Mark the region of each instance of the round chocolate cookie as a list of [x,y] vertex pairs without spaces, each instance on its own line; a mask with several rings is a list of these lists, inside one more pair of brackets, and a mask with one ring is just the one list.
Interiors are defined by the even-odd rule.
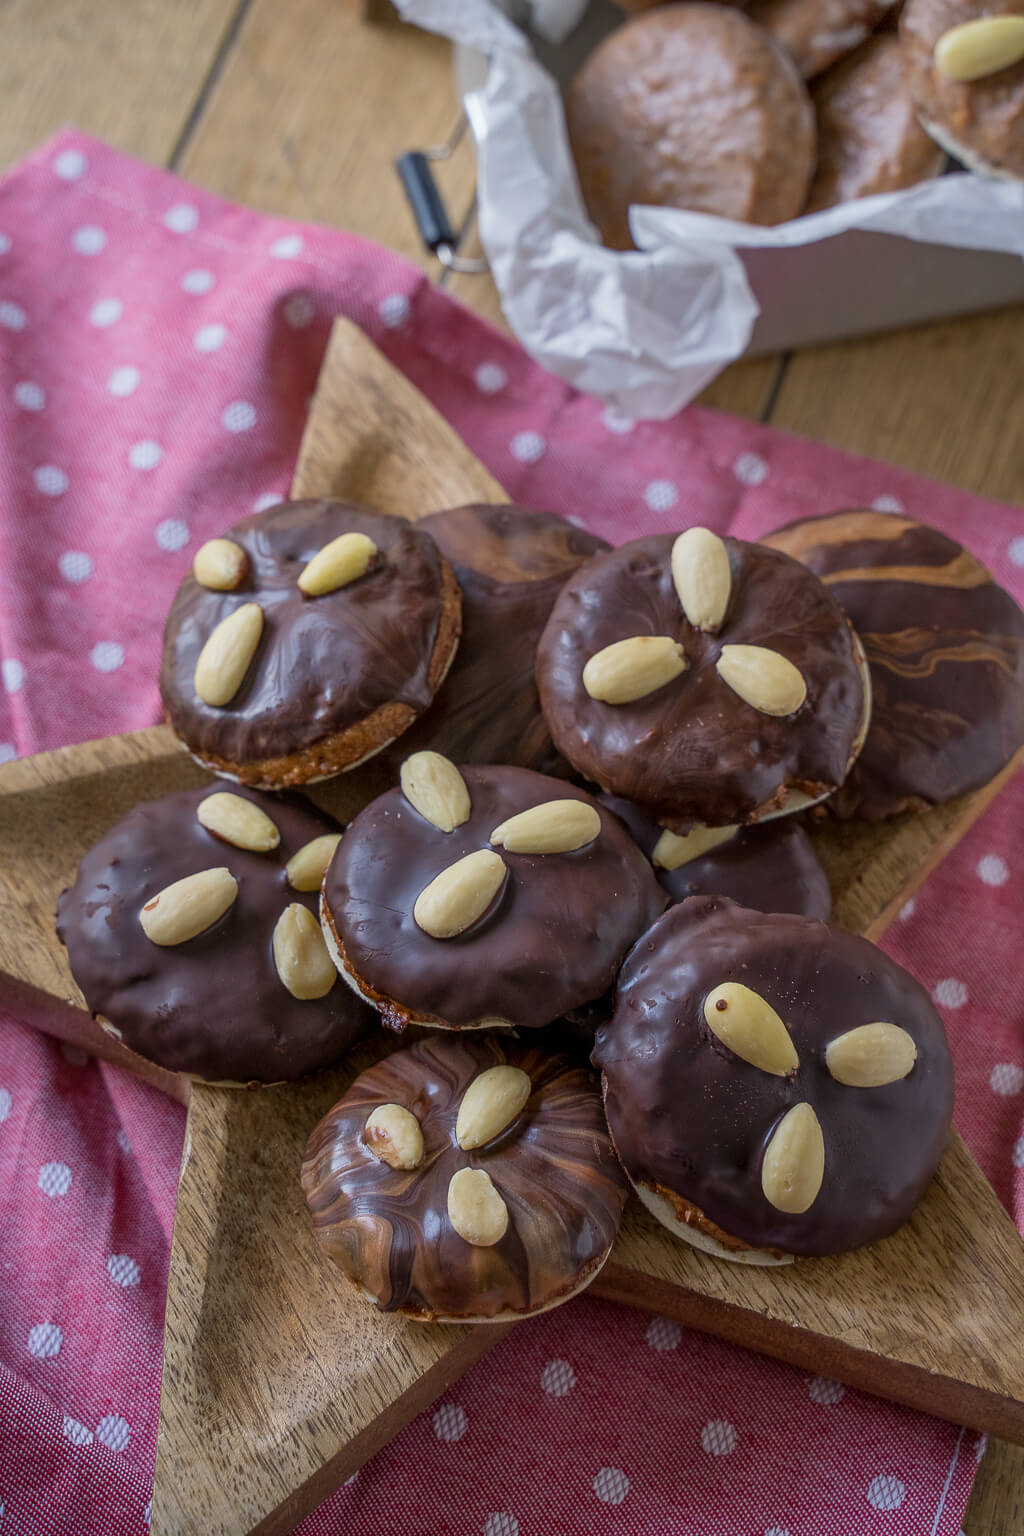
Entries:
[[380,1010],[385,1026],[401,1030],[410,1022],[451,1029],[503,1026],[538,1027],[608,991],[626,950],[663,909],[666,901],[649,865],[617,819],[582,790],[525,769],[506,767],[457,768],[439,754],[419,753],[402,765],[402,787],[381,795],[352,822],[327,872],[321,906],[325,937],[345,979]]
[[720,1256],[756,1263],[784,1262],[789,1256],[837,1253],[876,1241],[906,1222],[925,1192],[948,1142],[953,1102],[953,1071],[942,1023],[925,990],[897,964],[860,936],[806,917],[757,913],[716,897],[695,897],[669,910],[634,949],[619,973],[614,1018],[598,1032],[593,1061],[603,1070],[606,1113],[616,1150],[643,1203],[673,1232]]
[[906,88],[901,46],[895,34],[878,34],[816,81],[812,94],[818,121],[818,163],[805,211],[810,213],[864,196],[905,188],[941,174],[947,158],[920,125],[915,105]]
[[566,105],[568,130],[585,205],[606,246],[624,250],[632,249],[627,212],[632,204],[649,204],[688,209],[757,224],[777,224],[799,214],[805,202],[815,160],[815,125],[810,99],[791,58],[777,42],[738,11],[722,4],[669,5],[638,16],[612,32],[591,56],[570,84]]
[[811,79],[861,46],[891,8],[893,0],[753,0],[750,11],[751,19],[764,28],[786,48],[804,79]]
[[167,719],[197,761],[224,776],[262,788],[278,788],[316,781],[354,767],[386,746],[428,707],[451,664],[459,638],[461,601],[455,577],[430,537],[405,520],[350,503],[308,499],[282,504],[246,519],[198,551],[192,572],[183,582],[167,618],[160,686]]
[[525,1316],[557,1306],[582,1290],[603,1266],[619,1228],[627,1187],[610,1142],[594,1075],[565,1058],[490,1037],[446,1037],[422,1040],[362,1073],[310,1136],[301,1177],[321,1248],[377,1306],[422,1320],[486,1322]]
[[538,647],[537,672],[541,701],[556,746],[580,773],[606,791],[646,807],[664,827],[683,834],[695,824],[714,826],[757,821],[770,813],[796,810],[830,793],[843,781],[864,737],[870,706],[862,657],[848,622],[829,592],[797,562],[760,546],[691,527],[686,533],[650,535],[594,558],[568,581],[553,610]]
[[718,895],[758,911],[788,912],[826,920],[831,912],[831,895],[827,878],[807,831],[792,817],[777,819],[764,825],[749,827],[697,828],[682,838],[664,829],[643,809],[616,796],[601,796],[602,803],[622,819],[639,847],[652,861],[656,877],[674,905],[694,895]]
[[453,666],[429,709],[388,752],[396,765],[413,752],[429,747],[460,763],[500,763],[563,773],[566,767],[554,749],[540,709],[534,674],[536,645],[555,599],[568,576],[589,557],[610,547],[604,540],[579,529],[554,514],[514,506],[470,505],[427,515],[416,526],[430,534],[455,572],[462,594],[462,638]]
[[130,1049],[168,1069],[207,1080],[246,1083],[297,1079],[336,1061],[374,1021],[374,1013],[338,981],[316,921],[317,891],[340,830],[303,800],[206,786],[138,805],[82,858],[74,884],[60,895],[56,925],[74,977],[91,1012]]
[[904,516],[856,508],[798,521],[768,535],[764,541],[802,561],[823,580],[848,614],[863,642],[871,673],[873,712],[866,744],[845,785],[829,803],[837,815],[880,819],[904,810],[922,810],[978,788],[997,774],[1024,744],[1024,613],[977,559],[945,534]]
[[986,174],[1017,179],[1024,178],[1024,0],[987,0],[983,6],[975,0],[907,0],[900,19],[899,30],[907,89],[916,104],[922,125],[941,147],[971,169]]

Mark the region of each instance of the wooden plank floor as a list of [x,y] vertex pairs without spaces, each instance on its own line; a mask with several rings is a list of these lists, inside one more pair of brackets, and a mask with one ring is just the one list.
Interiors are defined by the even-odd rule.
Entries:
[[[390,166],[397,152],[445,139],[457,116],[447,47],[388,18],[370,27],[352,0],[291,0],[87,0],[5,0],[0,53],[0,169],[69,121],[153,162],[163,164],[224,195],[278,213],[334,223],[366,234],[426,265]],[[1005,499],[1024,499],[1024,308],[733,365],[705,392],[704,402]],[[993,1444],[982,1463],[964,1528],[968,1536],[1019,1536],[1024,1527],[1024,1450]],[[441,170],[440,181],[460,228],[471,214],[473,158],[464,150]],[[487,277],[458,277],[448,285],[462,301],[501,325],[494,289]]]

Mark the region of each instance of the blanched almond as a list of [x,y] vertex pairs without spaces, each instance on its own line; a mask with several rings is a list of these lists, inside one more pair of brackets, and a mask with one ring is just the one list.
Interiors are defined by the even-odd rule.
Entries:
[[244,579],[248,566],[248,556],[245,550],[234,541],[226,538],[216,538],[206,542],[199,547],[193,561],[193,573],[197,581],[207,589],[223,591],[236,589]]
[[318,891],[341,838],[341,833],[328,833],[313,839],[298,849],[286,863],[286,878],[293,889],[303,892]]
[[731,573],[727,548],[720,537],[705,527],[692,527],[679,535],[674,542],[671,557],[672,576],[683,612],[690,624],[704,631],[715,631],[720,627],[727,608],[731,589]]
[[462,1168],[453,1175],[448,1186],[447,1205],[449,1219],[457,1234],[473,1246],[487,1247],[499,1242],[507,1230],[509,1219],[507,1206],[485,1170]]
[[902,1079],[912,1070],[917,1058],[917,1047],[909,1033],[900,1027],[887,1022],[874,1022],[852,1029],[830,1042],[825,1051],[826,1065],[833,1078],[844,1085],[869,1088],[883,1086]]
[[740,828],[735,825],[720,827],[696,827],[686,834],[678,835],[666,829],[661,834],[652,852],[651,861],[655,867],[673,870],[707,853],[734,837]]
[[303,904],[291,903],[281,914],[274,928],[272,946],[276,969],[283,984],[292,995],[300,1000],[311,1000],[326,996],[337,979],[337,971],[326,946],[319,923],[313,913]]
[[214,924],[230,907],[237,896],[238,882],[225,866],[202,870],[171,884],[145,903],[139,914],[140,923],[149,941],[161,946],[173,946],[192,939]]
[[805,680],[795,665],[779,653],[764,647],[749,645],[725,645],[715,666],[720,676],[737,695],[760,712],[779,717],[794,714],[805,701],[807,692]]
[[646,696],[664,686],[687,670],[687,662],[681,644],[667,636],[635,636],[613,643],[591,656],[583,668],[582,679],[586,691],[595,700],[615,705],[629,703]]
[[775,1208],[787,1214],[801,1214],[808,1210],[820,1193],[824,1172],[824,1142],[820,1124],[811,1105],[804,1102],[795,1105],[780,1120],[765,1151],[762,1167],[762,1187],[764,1195]]
[[491,833],[490,842],[503,847],[510,852],[524,854],[547,854],[573,851],[593,841],[601,830],[600,815],[594,807],[572,798],[550,801],[528,809],[504,821]]
[[431,937],[445,939],[457,936],[470,927],[487,911],[505,881],[506,867],[499,855],[485,848],[467,855],[445,869],[421,891],[414,906],[413,917],[418,926]]
[[1024,14],[981,16],[952,27],[939,38],[934,50],[934,60],[937,70],[948,79],[960,82],[971,82],[1000,72],[1024,59]]
[[404,761],[400,771],[400,784],[405,797],[417,812],[439,830],[448,834],[468,820],[471,810],[470,794],[464,779],[458,768],[449,759],[434,751],[425,750],[413,754]]
[[305,566],[297,581],[298,586],[308,596],[324,595],[347,585],[364,575],[378,552],[378,548],[372,539],[359,532],[347,532],[337,537],[321,549]]
[[484,1145],[499,1135],[515,1120],[530,1097],[532,1086],[528,1073],[508,1064],[500,1064],[483,1071],[469,1084],[459,1108],[456,1126],[456,1139],[461,1149],[472,1150]]
[[756,1068],[777,1076],[787,1076],[799,1067],[799,1059],[787,1027],[771,1005],[755,991],[740,983],[728,982],[720,985],[707,995],[703,1010],[705,1020],[711,1032],[736,1055]]
[[249,851],[266,852],[275,849],[280,844],[280,833],[272,818],[257,805],[241,796],[230,792],[218,792],[208,796],[198,804],[196,815],[201,825],[218,837],[235,846]]
[[264,623],[262,608],[256,603],[246,603],[221,621],[212,632],[202,649],[195,668],[194,683],[196,693],[208,706],[221,707],[229,703],[239,689],[258,647]]
[[406,1108],[393,1102],[377,1107],[366,1120],[363,1135],[364,1143],[376,1158],[396,1170],[413,1171],[423,1161],[424,1145],[422,1130],[416,1117]]

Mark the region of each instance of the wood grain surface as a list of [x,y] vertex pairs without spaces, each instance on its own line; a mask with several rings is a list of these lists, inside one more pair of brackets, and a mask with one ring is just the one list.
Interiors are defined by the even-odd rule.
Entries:
[[[153,0],[49,0],[43,25],[34,0],[7,0],[0,53],[0,167],[70,120],[145,158],[172,164],[226,196],[252,201],[272,212],[322,218],[368,234],[439,273],[438,265],[420,252],[412,222],[386,163],[391,154],[446,137],[457,115],[446,47],[396,23],[367,27],[355,0],[302,0],[301,6],[278,6],[271,0],[182,0],[170,7]],[[1019,450],[1024,378],[1024,311],[932,325],[731,367],[705,393],[706,402],[1010,500],[1024,498],[1024,459]],[[1019,1536],[1024,1527],[1024,1453],[994,1442],[982,1462],[964,1527],[967,1536]],[[462,301],[500,324],[500,311],[489,278],[458,278],[450,285]],[[440,171],[455,216],[471,197],[472,167],[458,158]],[[86,1016],[54,1005],[49,1025],[58,1033]],[[374,14],[387,15],[386,3],[376,0]]]

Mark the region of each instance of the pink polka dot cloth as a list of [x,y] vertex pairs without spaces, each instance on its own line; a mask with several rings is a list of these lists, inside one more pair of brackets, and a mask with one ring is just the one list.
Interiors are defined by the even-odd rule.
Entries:
[[[332,316],[351,316],[449,419],[516,501],[553,508],[613,541],[697,521],[750,538],[795,516],[856,504],[911,512],[967,541],[1007,587],[1024,597],[1024,537],[1019,511],[739,420],[694,408],[666,423],[636,423],[570,391],[396,256],[338,231],[281,221],[236,207],[72,131],[45,145],[0,183],[0,759],[143,726],[160,718],[156,681],[163,615],[198,543],[286,492]],[[585,1298],[522,1326],[299,1527],[304,1535],[607,1536],[957,1536],[984,1438],[642,1314]],[[52,1040],[7,1007],[0,1039],[0,1536],[130,1536],[149,1521],[169,1238],[184,1113],[151,1089]],[[931,991],[949,1028],[958,1069],[958,1124],[1002,1199],[1024,1220],[1024,1022],[1015,975],[1024,884],[1024,781],[1006,791],[900,916],[886,945]]]

